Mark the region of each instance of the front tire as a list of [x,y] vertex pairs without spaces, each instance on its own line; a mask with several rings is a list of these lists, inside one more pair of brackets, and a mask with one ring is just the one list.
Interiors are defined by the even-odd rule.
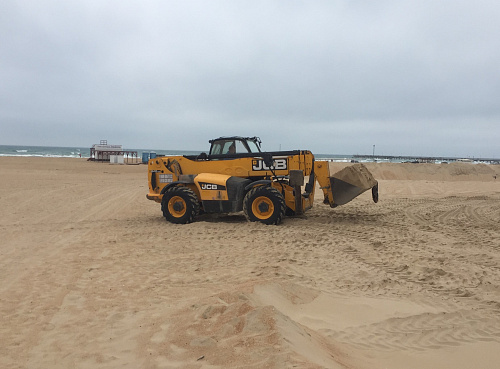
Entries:
[[172,187],[167,190],[163,196],[162,203],[162,212],[167,221],[177,224],[184,224],[191,223],[199,212],[199,203],[195,193],[190,189],[186,187]]
[[272,224],[276,225],[280,223],[284,216],[286,207],[284,197],[277,190],[272,187],[266,186],[258,186],[251,189],[246,195],[243,202],[243,210],[245,215],[248,220],[253,222],[257,221],[268,225]]

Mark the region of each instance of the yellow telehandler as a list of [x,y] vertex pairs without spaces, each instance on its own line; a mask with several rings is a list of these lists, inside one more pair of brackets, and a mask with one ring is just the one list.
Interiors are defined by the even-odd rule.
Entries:
[[257,221],[266,224],[279,224],[285,215],[300,215],[313,206],[316,180],[324,194],[324,203],[334,207],[345,204],[371,188],[373,201],[378,202],[378,183],[363,164],[354,164],[330,176],[328,161],[315,161],[314,156],[310,151],[302,150],[267,152],[261,152],[261,140],[257,137],[222,137],[209,141],[211,145],[209,154],[174,156],[158,156],[148,161],[148,170],[149,192],[146,198],[160,203],[164,217],[170,222],[180,224],[191,223],[199,213],[231,213],[243,211],[248,221]]

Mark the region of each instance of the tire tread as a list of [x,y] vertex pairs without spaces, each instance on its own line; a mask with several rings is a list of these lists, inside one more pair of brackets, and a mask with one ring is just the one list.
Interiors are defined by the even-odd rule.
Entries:
[[[195,217],[199,214],[200,207],[198,199],[195,193],[190,188],[181,186],[170,187],[165,193],[161,205],[162,212],[167,221],[179,224],[185,224],[193,222]],[[186,202],[187,207],[187,211],[185,215],[181,218],[175,219],[179,222],[174,222],[173,219],[174,219],[168,211],[168,207],[166,203],[165,199],[169,198],[169,194],[174,194],[178,196],[183,197]]]
[[[246,217],[248,221],[258,221],[265,224],[272,225],[270,224],[277,225],[281,222],[285,215],[286,210],[286,206],[285,201],[282,195],[279,191],[272,187],[266,186],[258,186],[249,190],[244,199],[243,204],[243,210]],[[278,211],[273,214],[269,219],[263,220],[255,219],[256,217],[252,215],[251,208],[252,198],[256,197],[257,193],[260,196],[266,196],[272,200],[276,200],[278,204],[274,201],[275,207],[277,204]],[[263,192],[260,195],[259,192]]]

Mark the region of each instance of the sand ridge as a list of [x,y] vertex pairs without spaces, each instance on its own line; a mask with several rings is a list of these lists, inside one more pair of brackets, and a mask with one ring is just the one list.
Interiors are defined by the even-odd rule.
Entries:
[[[105,368],[128,367],[161,368],[471,368],[496,368],[500,358],[500,181],[493,178],[499,167],[462,163],[437,165],[366,163],[380,185],[380,202],[374,205],[368,192],[346,205],[334,209],[322,204],[320,192],[314,208],[301,218],[286,218],[279,227],[246,222],[244,215],[203,215],[193,224],[177,226],[164,221],[158,204],[146,200],[147,178],[145,166],[121,166],[58,158],[0,158],[0,236],[0,311],[2,316],[0,358],[1,368]],[[331,163],[331,174],[348,164]]]

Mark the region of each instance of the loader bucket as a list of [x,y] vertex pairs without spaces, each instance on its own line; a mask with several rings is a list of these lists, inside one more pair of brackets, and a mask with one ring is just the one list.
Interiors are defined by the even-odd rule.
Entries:
[[370,171],[362,164],[355,164],[339,171],[330,177],[330,191],[332,192],[333,202],[329,206],[334,207],[346,204],[367,190],[372,189],[372,197],[374,202],[378,202],[378,183],[374,178]]

